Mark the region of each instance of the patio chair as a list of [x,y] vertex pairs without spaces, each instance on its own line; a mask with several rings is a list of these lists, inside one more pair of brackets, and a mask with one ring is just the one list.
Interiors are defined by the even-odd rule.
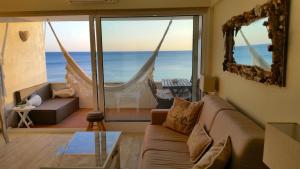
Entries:
[[151,89],[152,93],[156,100],[157,100],[158,104],[156,108],[163,109],[169,108],[171,107],[173,103],[174,97],[171,91],[172,90],[166,89],[158,89],[155,83],[152,79],[148,79],[148,84]]

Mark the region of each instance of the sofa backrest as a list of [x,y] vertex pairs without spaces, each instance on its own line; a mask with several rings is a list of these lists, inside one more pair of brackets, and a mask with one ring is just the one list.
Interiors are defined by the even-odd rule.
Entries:
[[236,110],[220,110],[215,117],[210,129],[209,134],[213,139],[213,144],[217,144],[220,141],[227,138],[227,136],[230,136],[232,144],[232,155],[229,163],[226,169],[267,169],[262,160],[263,156],[264,134],[264,130],[257,125],[247,117]]
[[15,99],[16,104],[17,104],[31,96],[32,94],[36,94],[40,96],[41,96],[42,100],[44,101],[50,99],[52,97],[52,93],[51,86],[49,83],[45,83],[38,85],[23,89],[19,90],[14,93]]
[[211,127],[218,113],[223,110],[235,110],[235,108],[230,104],[221,98],[217,96],[211,95],[206,95],[203,99],[204,104],[200,113],[199,121],[202,126],[208,131],[212,130],[211,129]]

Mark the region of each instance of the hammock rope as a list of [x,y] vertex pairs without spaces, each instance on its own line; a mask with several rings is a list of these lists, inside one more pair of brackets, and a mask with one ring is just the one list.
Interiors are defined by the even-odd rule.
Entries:
[[240,30],[241,35],[243,38],[247,46],[248,50],[252,57],[253,66],[254,65],[255,65],[267,70],[270,70],[270,66],[265,60],[252,46],[246,37],[242,30]]

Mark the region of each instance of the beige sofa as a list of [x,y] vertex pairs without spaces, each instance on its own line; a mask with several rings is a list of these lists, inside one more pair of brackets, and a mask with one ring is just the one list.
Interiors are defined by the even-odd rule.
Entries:
[[[209,134],[214,140],[213,144],[215,144],[222,139],[226,138],[229,135],[232,141],[232,156],[226,169],[263,169],[268,168],[263,164],[262,160],[264,137],[264,130],[259,127],[252,121],[238,111],[231,105],[224,100],[216,96],[204,96],[204,105],[201,111],[199,121],[209,133]],[[167,115],[168,110],[164,109],[155,109],[151,111],[152,117],[151,125],[148,126],[145,133],[144,143],[142,148],[141,159],[139,166],[140,169],[190,169],[193,165],[189,158],[189,152],[186,143],[188,136],[179,133],[166,128],[161,125],[164,121]]]

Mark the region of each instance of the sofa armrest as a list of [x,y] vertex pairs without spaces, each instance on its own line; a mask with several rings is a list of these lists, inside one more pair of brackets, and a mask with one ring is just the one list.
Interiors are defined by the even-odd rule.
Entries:
[[151,112],[151,124],[154,125],[159,125],[163,124],[163,123],[165,120],[167,116],[167,114],[169,111],[169,109],[152,109]]

